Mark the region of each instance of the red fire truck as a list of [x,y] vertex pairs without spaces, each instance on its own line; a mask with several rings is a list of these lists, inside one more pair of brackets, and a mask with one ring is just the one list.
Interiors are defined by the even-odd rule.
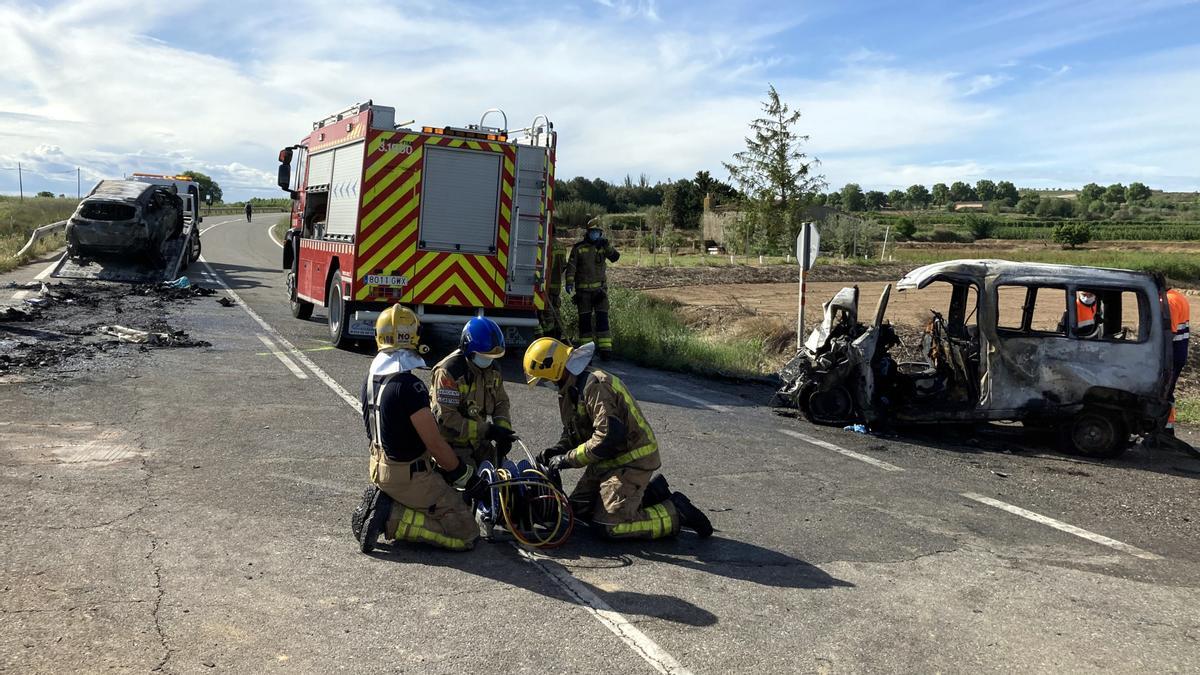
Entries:
[[[544,284],[552,213],[556,134],[549,119],[539,115],[528,128],[510,131],[504,113],[496,108],[485,112],[478,124],[413,128],[395,123],[394,108],[364,102],[315,122],[310,134],[297,144],[281,150],[278,184],[292,195],[291,225],[282,256],[292,314],[307,320],[317,305],[326,308],[331,343],[339,347],[374,336],[374,321],[382,309],[397,302],[413,308],[424,323],[461,325],[474,316],[488,316],[505,328],[506,338],[516,345],[526,341],[546,303]],[[496,114],[504,121],[501,127],[485,126],[484,122]]]

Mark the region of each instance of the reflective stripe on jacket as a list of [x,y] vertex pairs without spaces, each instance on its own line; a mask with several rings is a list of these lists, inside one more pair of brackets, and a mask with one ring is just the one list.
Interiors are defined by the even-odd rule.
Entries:
[[1190,336],[1190,305],[1186,297],[1176,289],[1169,289],[1167,293],[1168,306],[1173,337],[1175,341],[1187,340]]
[[620,258],[619,253],[605,241],[602,246],[585,239],[572,247],[566,266],[566,281],[568,285],[573,285],[578,290],[598,290],[606,285],[606,268],[607,262],[615,262]]
[[430,383],[433,389],[431,408],[444,438],[450,445],[475,448],[483,441],[490,422],[511,430],[509,399],[504,389],[502,376],[497,364],[482,370],[458,349],[433,367]]

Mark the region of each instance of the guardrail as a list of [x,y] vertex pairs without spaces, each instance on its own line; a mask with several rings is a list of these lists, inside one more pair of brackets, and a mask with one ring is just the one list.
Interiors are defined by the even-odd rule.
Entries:
[[[244,207],[202,207],[200,215],[204,216],[209,215],[234,215],[244,213]],[[290,209],[283,207],[254,207],[253,213],[287,213]]]
[[18,259],[22,259],[31,251],[38,241],[59,230],[64,229],[68,221],[64,220],[37,228],[32,232],[29,240],[26,245],[15,254],[14,258]]

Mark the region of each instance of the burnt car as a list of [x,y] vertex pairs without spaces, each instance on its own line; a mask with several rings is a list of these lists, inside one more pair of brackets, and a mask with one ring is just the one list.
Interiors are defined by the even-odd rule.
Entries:
[[166,240],[179,236],[184,226],[182,202],[174,187],[126,180],[103,180],[84,198],[68,221],[66,231],[68,254],[74,259],[95,258],[110,256],[139,256],[152,261],[160,258],[162,245]]
[[1016,420],[1026,426],[1055,431],[1068,450],[1095,457],[1113,457],[1126,450],[1135,436],[1152,437],[1164,428],[1170,405],[1172,349],[1165,279],[1160,275],[1125,270],[987,260],[956,260],[920,267],[896,283],[897,292],[929,295],[941,305],[928,309],[918,345],[909,345],[909,359],[894,326],[884,320],[893,287],[885,287],[871,322],[860,322],[858,287],[844,289],[824,305],[824,322],[808,336],[804,347],[780,372],[784,385],[776,394],[777,404],[798,408],[814,423],[837,425],[860,423],[879,429],[897,425]]

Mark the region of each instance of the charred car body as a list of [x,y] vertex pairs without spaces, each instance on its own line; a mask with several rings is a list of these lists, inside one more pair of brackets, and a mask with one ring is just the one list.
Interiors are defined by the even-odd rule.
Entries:
[[785,384],[776,394],[776,402],[801,409],[812,422],[837,425],[863,423],[876,428],[902,424],[990,421],[1019,421],[1028,426],[1053,429],[1071,450],[1091,456],[1112,457],[1125,450],[1134,435],[1148,436],[1163,430],[1169,410],[1172,350],[1165,281],[1162,276],[1123,270],[985,260],[957,260],[914,269],[895,285],[899,292],[918,292],[936,283],[949,291],[949,304],[942,311],[931,308],[922,338],[919,361],[898,361],[900,341],[892,325],[883,322],[892,286],[886,286],[871,324],[858,322],[858,287],[844,289],[824,306],[825,318],[793,360],[780,372]]
[[164,242],[180,235],[184,225],[183,205],[175,187],[124,180],[103,180],[85,197],[67,223],[66,230],[69,257],[76,259],[132,255],[141,256],[149,260],[158,260]]

